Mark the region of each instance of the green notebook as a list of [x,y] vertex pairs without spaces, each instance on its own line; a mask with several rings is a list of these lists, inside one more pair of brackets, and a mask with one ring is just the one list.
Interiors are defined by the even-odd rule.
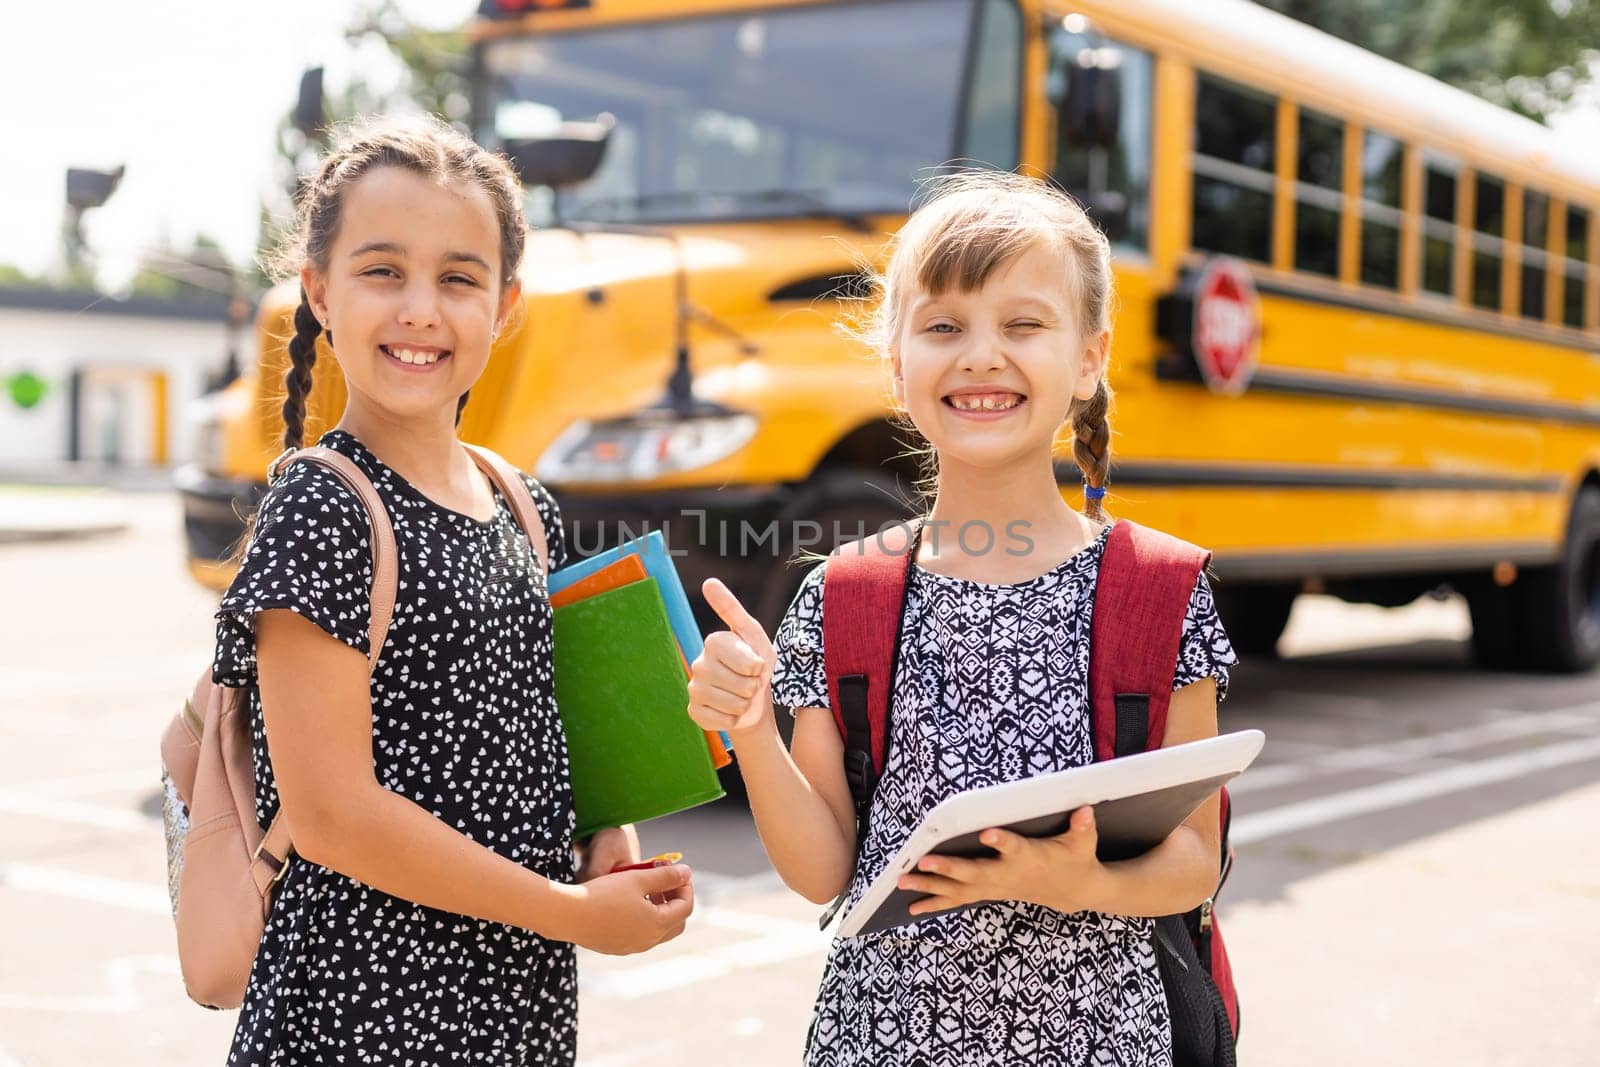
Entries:
[[655,578],[643,579],[554,610],[554,668],[556,697],[567,740],[576,815],[576,837],[585,837],[599,829],[648,820],[718,799],[724,794],[711,761],[704,732],[689,718],[687,681],[682,658]]

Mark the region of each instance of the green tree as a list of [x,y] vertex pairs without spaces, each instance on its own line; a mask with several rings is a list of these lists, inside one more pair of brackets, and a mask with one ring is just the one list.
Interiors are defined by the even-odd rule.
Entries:
[[49,282],[44,278],[30,274],[22,269],[13,265],[0,263],[0,288],[21,289],[40,289],[49,287]]
[[236,293],[235,270],[218,243],[211,236],[197,235],[188,251],[179,251],[165,243],[145,254],[129,288],[134,294],[174,300],[215,300]]
[[1568,103],[1576,90],[1592,78],[1593,64],[1600,62],[1600,0],[1368,0],[1257,0],[1269,7],[1355,44],[1542,121]]
[[[462,29],[440,30],[430,29],[407,18],[394,0],[372,0],[355,15],[344,33],[352,51],[371,42],[381,45],[398,64],[401,76],[391,89],[379,90],[367,76],[354,77],[338,92],[325,97],[325,122],[331,126],[359,116],[405,111],[421,111],[438,115],[466,132],[470,106],[468,39]],[[259,249],[264,252],[276,244],[282,224],[289,216],[301,176],[312,168],[323,144],[320,138],[309,138],[295,126],[292,107],[281,120],[276,133],[278,182],[283,194],[261,205]],[[268,281],[257,266],[256,283],[263,285]]]

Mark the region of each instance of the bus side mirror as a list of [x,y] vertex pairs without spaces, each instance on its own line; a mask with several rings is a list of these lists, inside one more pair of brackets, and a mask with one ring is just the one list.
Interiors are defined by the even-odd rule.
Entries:
[[305,70],[301,77],[296,104],[292,117],[293,126],[303,134],[308,141],[315,139],[319,130],[324,124],[324,68],[314,67]]
[[524,185],[556,188],[579,183],[593,176],[601,165],[615,121],[610,114],[602,114],[597,120],[586,122],[564,122],[547,136],[528,138],[510,138],[503,141],[503,148]]
[[1122,100],[1121,88],[1120,55],[1113,48],[1082,48],[1057,59],[1056,69],[1052,73],[1052,98],[1056,107],[1058,150],[1114,147],[1117,142]]

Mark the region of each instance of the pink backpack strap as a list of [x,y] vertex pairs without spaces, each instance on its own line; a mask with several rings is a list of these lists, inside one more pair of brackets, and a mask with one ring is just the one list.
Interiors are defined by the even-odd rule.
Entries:
[[1125,520],[1118,521],[1108,536],[1097,582],[1092,619],[1090,681],[1095,760],[1105,760],[1162,745],[1188,603],[1199,575],[1210,560],[1211,553],[1179,539]]
[[479,467],[497,486],[510,505],[517,522],[529,540],[542,569],[549,571],[547,539],[542,520],[531,492],[518,470],[501,456],[481,446],[466,443],[467,450]]
[[376,667],[392,618],[397,585],[397,554],[392,525],[377,491],[363,471],[348,457],[326,446],[313,446],[294,453],[288,461],[309,460],[329,469],[360,499],[368,518],[373,560],[373,580],[370,594],[369,651],[369,675]]
[[[319,445],[285,453],[272,463],[271,480],[275,481],[287,463],[303,460],[313,462],[330,470],[360,499],[368,519],[373,561],[373,576],[370,599],[368,671],[374,671],[386,639],[392,618],[397,585],[397,553],[391,521],[378,493],[365,473],[348,457],[328,447]],[[287,870],[287,860],[292,847],[290,828],[281,813],[274,818],[252,853],[251,876],[263,898]],[[252,796],[240,802],[241,813],[255,810]],[[230,781],[252,782],[252,775],[241,772],[237,777],[230,776]]]

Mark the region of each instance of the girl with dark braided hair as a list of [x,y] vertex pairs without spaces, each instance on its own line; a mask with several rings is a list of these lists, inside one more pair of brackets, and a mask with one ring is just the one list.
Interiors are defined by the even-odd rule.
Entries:
[[[1109,472],[1110,253],[1106,239],[1075,202],[1057,190],[1022,176],[981,171],[943,180],[897,235],[867,336],[889,366],[895,403],[931,448],[933,504],[912,544],[890,701],[888,752],[859,851],[842,739],[830,708],[822,613],[856,607],[825,601],[825,563],[810,570],[773,640],[715,578],[704,583],[707,600],[730,628],[710,637],[691,674],[690,714],[700,726],[732,732],[761,838],[784,882],[821,904],[846,891],[852,907],[933,807],[958,792],[1080,766],[1093,760],[1088,648],[1097,577],[1111,527],[1103,503]],[[816,1003],[806,1062],[821,1065],[1008,1063],[1172,1067],[1171,1018],[1151,941],[1151,919],[1196,908],[1214,889],[1219,861],[1219,802],[1215,795],[1159,846],[1135,860],[1099,862],[1092,809],[1078,810],[1061,836],[1031,840],[998,829],[983,833],[995,859],[925,858],[899,885],[921,895],[911,925],[834,941]],[[1202,572],[1188,600],[1164,744],[1213,737],[1233,655]],[[1066,423],[1087,501],[1081,514],[1063,499],[1055,455]],[[780,742],[772,708],[782,705],[796,716],[791,750]]]
[[[282,811],[294,845],[276,892],[237,1023],[229,1064],[572,1064],[576,1053],[575,943],[608,953],[639,952],[680,934],[694,903],[687,867],[608,873],[639,858],[632,828],[603,832],[576,850],[566,748],[553,693],[551,614],[544,567],[509,506],[456,437],[461,412],[519,298],[518,270],[525,241],[522,192],[509,165],[437,121],[348,130],[303,187],[296,229],[276,262],[302,285],[282,408],[286,449],[301,448],[314,364],[332,358],[346,382],[348,403],[337,425],[316,442],[354,462],[373,484],[392,524],[399,571],[392,618],[374,669],[368,669],[372,545],[362,500],[325,466],[279,462],[219,616],[215,680],[249,690],[257,814],[263,826]],[[521,474],[536,504],[553,568],[565,559],[559,508],[539,482]]]

